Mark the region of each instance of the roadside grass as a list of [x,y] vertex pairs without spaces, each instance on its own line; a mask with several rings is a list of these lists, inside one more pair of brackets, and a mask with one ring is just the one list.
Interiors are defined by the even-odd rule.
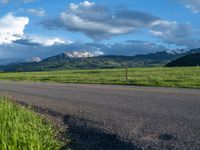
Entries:
[[57,134],[52,125],[47,121],[46,121],[35,113],[30,111],[23,107],[17,105],[12,102],[11,102],[5,98],[0,98],[0,150],[56,150],[61,148],[62,144],[62,143],[55,139]]
[[151,68],[132,68],[128,69],[128,81],[125,80],[125,69],[110,69],[88,70],[70,70],[58,71],[36,72],[31,72],[9,73],[0,73],[0,80],[24,81],[35,81],[47,82],[70,83],[81,83],[104,84],[113,84],[134,85],[149,86],[168,87],[191,88],[200,88],[200,67],[186,67],[168,68],[155,67]]

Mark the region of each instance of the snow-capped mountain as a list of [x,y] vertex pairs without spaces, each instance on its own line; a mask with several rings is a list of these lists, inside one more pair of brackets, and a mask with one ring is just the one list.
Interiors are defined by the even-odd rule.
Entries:
[[65,55],[70,58],[87,58],[94,57],[96,56],[92,53],[85,51],[72,51],[70,52],[64,52]]
[[171,50],[168,50],[167,53],[175,55],[180,54],[186,53],[188,50],[184,49],[175,49]]
[[25,58],[25,62],[41,62],[43,60],[39,57],[34,57],[26,59]]

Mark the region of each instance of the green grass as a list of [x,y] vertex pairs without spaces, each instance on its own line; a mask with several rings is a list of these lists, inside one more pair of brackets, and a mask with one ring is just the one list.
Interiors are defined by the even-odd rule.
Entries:
[[62,144],[58,141],[56,139],[56,133],[54,129],[51,124],[40,117],[37,114],[27,110],[26,108],[19,106],[9,101],[4,98],[0,98],[0,150],[54,150],[59,149]]
[[0,73],[0,80],[24,81],[37,81],[48,82],[71,83],[87,83],[110,84],[122,84],[133,85],[152,86],[171,87],[194,88],[200,88],[200,67],[178,68],[163,68],[156,67],[152,68],[129,68],[129,80],[125,82],[125,69],[113,69],[91,70],[72,70],[60,71],[38,72],[34,72],[24,73],[26,72],[18,73]]

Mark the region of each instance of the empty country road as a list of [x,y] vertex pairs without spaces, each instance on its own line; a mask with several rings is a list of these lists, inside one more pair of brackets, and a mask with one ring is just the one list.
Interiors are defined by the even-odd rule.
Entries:
[[65,114],[64,120],[69,124],[69,131],[74,141],[73,149],[102,150],[123,149],[127,150],[136,149],[200,149],[200,90],[194,89],[161,88],[155,87],[122,86],[120,85],[101,85],[79,84],[40,83],[18,82],[0,81],[0,91],[1,95],[8,95],[12,96],[17,100],[23,102]]

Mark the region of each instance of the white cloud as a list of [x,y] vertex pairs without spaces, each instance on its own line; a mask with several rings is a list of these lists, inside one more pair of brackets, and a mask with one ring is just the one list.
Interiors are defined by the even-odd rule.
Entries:
[[200,0],[182,0],[186,7],[187,8],[191,10],[192,12],[196,14],[196,13],[200,13]]
[[35,46],[33,45],[40,46],[38,45],[43,46],[44,46],[48,47],[56,45],[63,45],[72,44],[73,42],[69,40],[62,39],[58,37],[49,37],[34,35],[29,36],[31,35],[27,36],[25,36],[21,39],[17,40],[15,43],[21,44],[24,45],[30,45]]
[[84,7],[87,8],[88,6],[88,8],[96,5],[95,4],[94,2],[85,1],[83,2],[78,3],[80,4],[70,3],[69,8],[72,10],[76,10],[80,8],[80,7]]
[[44,17],[46,14],[45,10],[41,9],[42,8],[37,9],[33,9],[29,8],[31,9],[27,9],[27,12],[33,15],[39,16],[40,17]]
[[109,34],[121,34],[130,32],[133,28],[129,27],[117,27],[107,24],[106,24],[102,22],[96,22],[88,20],[85,20],[80,17],[77,16],[73,14],[62,13],[61,15],[61,19],[65,25],[69,27],[70,28],[77,28],[79,30],[85,30],[89,32],[89,31],[93,32],[94,31],[101,32],[105,32]]
[[34,40],[34,41],[39,43],[45,46],[50,46],[64,44],[71,44],[72,42],[73,41],[65,40],[61,39],[57,37],[53,37],[55,38],[44,39],[40,38]]
[[144,12],[135,11],[127,10],[119,10],[115,12],[112,12],[108,7],[100,5],[98,5],[93,2],[85,1],[77,4],[73,3],[71,3],[68,7],[68,9],[64,12],[62,12],[57,20],[53,20],[45,21],[42,24],[48,28],[60,27],[70,31],[77,32],[81,32],[85,34],[93,39],[98,40],[112,37],[113,36],[130,33],[134,32],[137,28],[141,28],[145,26],[146,26],[153,21],[160,19],[160,18]]
[[1,18],[0,19],[0,44],[9,44],[19,39],[23,36],[25,27],[29,22],[29,18],[27,17],[17,17],[10,13],[8,13],[8,14],[4,16]]
[[121,35],[129,34],[133,34],[139,31],[149,31],[151,35],[152,35],[162,40],[162,42],[169,44],[174,44],[178,46],[185,46],[190,47],[198,45],[200,39],[196,39],[194,34],[195,34],[193,27],[190,23],[185,23],[181,24],[175,21],[170,21],[162,19],[159,17],[149,13],[145,12],[126,9],[120,9],[113,11],[105,6],[99,5],[93,2],[85,1],[77,4],[71,3],[68,8],[65,12],[61,12],[59,17],[56,19],[52,19],[41,22],[44,26],[50,29],[55,29],[60,28],[64,29],[68,31],[76,32],[80,32],[97,41],[100,40],[104,40],[111,37]]
[[170,44],[175,44],[178,46],[185,46],[189,48],[199,47],[200,45],[200,39],[195,38],[194,35],[195,31],[190,23],[180,24],[179,24],[176,22],[160,21],[156,21],[158,22],[153,23],[153,25],[150,31],[151,34],[160,39],[164,42]]
[[81,2],[80,5],[84,7],[90,7],[95,5],[95,2],[83,1],[85,2]]

